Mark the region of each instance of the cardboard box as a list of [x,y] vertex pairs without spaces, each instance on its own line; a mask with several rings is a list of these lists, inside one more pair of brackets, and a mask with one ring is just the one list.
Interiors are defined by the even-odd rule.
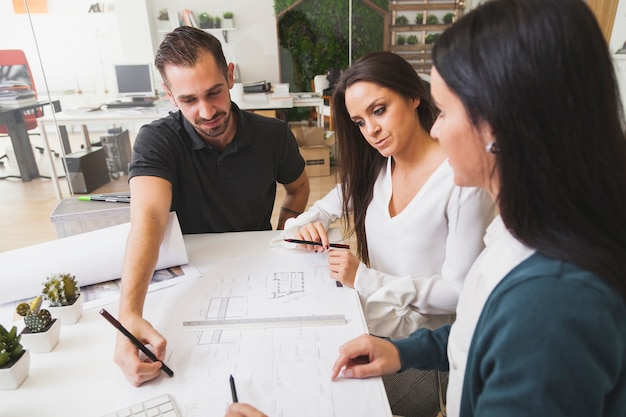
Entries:
[[[326,134],[323,127],[310,127],[299,123],[289,124],[300,148],[300,152],[304,159],[306,164],[305,169],[309,177],[317,177],[330,175],[330,162],[331,146],[328,146],[327,141]],[[334,147],[334,133],[331,133],[330,142]]]
[[306,146],[310,146],[325,145],[325,133],[323,127],[308,127],[300,125],[291,125],[291,129],[300,147]]
[[51,221],[55,226],[58,238],[61,238],[126,223],[130,221],[130,204],[126,203],[93,201],[80,201],[76,198],[63,198],[57,205],[50,216]]
[[335,132],[333,131],[327,131],[325,134],[325,145],[329,146],[330,148],[330,164],[331,166],[335,166],[339,165],[336,148]]
[[304,146],[300,147],[300,151],[305,161],[305,169],[308,177],[326,176],[330,175],[330,147],[323,145],[315,145],[313,146]]

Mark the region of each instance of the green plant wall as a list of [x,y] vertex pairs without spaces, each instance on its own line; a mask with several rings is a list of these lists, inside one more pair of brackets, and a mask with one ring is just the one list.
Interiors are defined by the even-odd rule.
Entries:
[[[292,91],[311,91],[311,81],[316,74],[323,74],[330,68],[345,69],[349,64],[349,0],[306,0],[280,16],[278,23],[278,35],[280,43],[281,75],[282,82],[290,82]],[[352,0],[352,62],[370,52],[383,50],[384,18],[361,0]],[[299,0],[275,0],[274,5],[277,16]],[[386,11],[388,6],[388,0],[373,0],[372,2]]]

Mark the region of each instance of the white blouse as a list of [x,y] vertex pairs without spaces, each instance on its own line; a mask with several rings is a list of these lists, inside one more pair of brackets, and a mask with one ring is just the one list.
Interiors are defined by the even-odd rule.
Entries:
[[514,238],[508,231],[498,215],[488,228],[484,239],[486,247],[470,270],[458,303],[458,314],[457,319],[451,328],[448,340],[448,356],[450,369],[446,409],[448,417],[459,416],[462,389],[469,349],[473,336],[475,328],[484,306],[490,294],[500,281],[515,267],[535,252]]
[[[484,191],[474,188],[456,187],[453,180],[453,171],[446,160],[439,166],[404,210],[392,218],[388,212],[392,191],[391,162],[390,157],[375,182],[372,200],[368,208],[365,221],[370,267],[361,263],[356,273],[355,288],[359,293],[370,333],[377,335],[396,338],[404,337],[421,327],[435,328],[451,322],[465,277],[470,267],[483,248],[482,238],[487,226],[494,216],[495,206],[490,196]],[[286,222],[284,236],[293,238],[299,227],[318,220],[327,227],[342,216],[342,200],[340,184],[303,214]]]

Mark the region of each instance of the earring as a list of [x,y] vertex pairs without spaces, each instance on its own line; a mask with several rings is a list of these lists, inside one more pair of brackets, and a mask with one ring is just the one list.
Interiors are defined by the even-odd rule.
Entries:
[[500,152],[500,148],[499,147],[494,140],[485,146],[486,151],[493,154],[496,154]]

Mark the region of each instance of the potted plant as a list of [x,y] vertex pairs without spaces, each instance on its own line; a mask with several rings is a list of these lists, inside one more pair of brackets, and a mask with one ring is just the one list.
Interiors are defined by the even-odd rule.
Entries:
[[409,35],[406,41],[408,45],[415,45],[418,43],[418,39],[416,35]]
[[427,24],[430,25],[438,24],[439,22],[438,17],[435,15],[428,15],[426,21]]
[[61,273],[48,276],[43,284],[42,292],[44,299],[48,301],[48,306],[53,318],[58,318],[63,325],[76,323],[82,315],[84,302],[80,289],[74,275],[66,273]]
[[200,28],[204,29],[213,28],[213,19],[208,13],[204,12],[203,12],[199,14],[198,15],[198,21]]
[[166,30],[170,28],[169,21],[169,15],[168,10],[167,8],[163,8],[158,11],[157,18],[159,27],[157,28],[160,30]]
[[418,25],[422,25],[424,23],[423,20],[423,16],[424,16],[422,12],[418,12],[416,15],[415,19],[415,23]]
[[408,23],[408,19],[406,16],[402,15],[401,15],[397,17],[396,16],[395,24],[399,26],[407,25]]
[[45,309],[41,309],[42,300],[42,296],[36,296],[30,303],[24,302],[17,305],[16,310],[17,314],[24,317],[25,326],[21,333],[21,339],[24,345],[33,352],[49,352],[54,349],[58,342],[60,337],[60,331],[61,325],[59,319],[53,319],[49,311]]
[[215,16],[214,19],[214,28],[221,28],[221,18],[219,16]]
[[453,23],[454,19],[454,13],[450,12],[448,13],[446,13],[443,17],[443,21],[445,24],[449,24]]
[[406,41],[406,36],[404,35],[397,35],[396,40],[396,44],[399,45],[404,45]]
[[21,336],[17,334],[17,327],[13,326],[9,332],[0,324],[0,390],[17,389],[27,377],[29,373],[30,361],[30,354],[28,350],[25,350],[20,342]]
[[232,28],[234,27],[233,12],[227,11],[223,13],[222,18],[223,16],[222,27],[225,28]]
[[440,37],[440,33],[429,33],[431,34],[427,34],[425,38],[425,43],[428,44],[434,44],[439,37]]

